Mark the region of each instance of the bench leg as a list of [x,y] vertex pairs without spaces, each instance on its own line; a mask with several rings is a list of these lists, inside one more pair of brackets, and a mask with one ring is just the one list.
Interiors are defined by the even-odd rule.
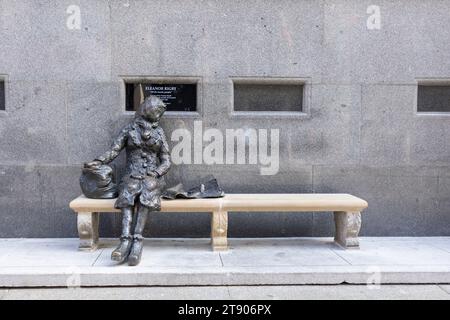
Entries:
[[85,251],[93,251],[97,249],[99,236],[98,233],[99,218],[99,214],[95,212],[79,212],[77,215],[77,224],[80,241],[79,245],[79,249]]
[[361,212],[334,212],[335,228],[335,242],[342,247],[347,248],[359,248],[359,243],[358,236],[361,226]]
[[228,218],[228,211],[214,211],[211,216],[211,235],[212,249],[215,251],[224,251],[228,249],[227,240]]

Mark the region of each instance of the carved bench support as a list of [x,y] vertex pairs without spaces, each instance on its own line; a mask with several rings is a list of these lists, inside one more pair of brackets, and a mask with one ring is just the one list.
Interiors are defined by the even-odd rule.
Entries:
[[211,235],[212,249],[215,251],[224,251],[228,249],[227,240],[228,218],[228,211],[216,211],[212,212],[211,219]]
[[359,243],[358,236],[361,226],[361,212],[334,212],[335,228],[335,242],[339,245],[345,248],[359,248]]
[[99,236],[98,232],[99,218],[99,213],[93,212],[79,212],[77,216],[77,224],[80,241],[79,250],[88,251],[93,251],[97,249]]

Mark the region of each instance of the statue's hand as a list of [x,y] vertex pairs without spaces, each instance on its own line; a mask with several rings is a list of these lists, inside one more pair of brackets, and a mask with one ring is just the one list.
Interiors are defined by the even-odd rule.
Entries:
[[98,160],[94,160],[94,161],[86,163],[84,163],[84,167],[87,168],[91,168],[98,167],[103,164],[102,163],[102,162]]
[[153,171],[147,171],[147,175],[151,177],[158,178],[159,176],[157,172]]

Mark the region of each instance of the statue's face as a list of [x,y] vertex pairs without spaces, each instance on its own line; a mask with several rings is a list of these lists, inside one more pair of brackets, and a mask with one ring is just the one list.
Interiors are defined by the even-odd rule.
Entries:
[[138,111],[139,114],[147,120],[151,122],[155,122],[159,120],[166,110],[166,107],[162,100],[155,96],[150,96],[145,99],[145,100],[141,105]]

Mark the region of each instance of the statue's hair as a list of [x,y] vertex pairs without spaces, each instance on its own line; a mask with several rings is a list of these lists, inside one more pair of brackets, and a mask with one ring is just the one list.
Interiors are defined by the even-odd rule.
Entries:
[[165,109],[165,105],[163,101],[158,97],[153,95],[149,95],[151,96],[146,97],[144,101],[140,104],[136,112],[135,116],[138,117],[145,117],[145,116],[147,112],[146,111],[153,108],[157,108],[162,107],[164,113]]

